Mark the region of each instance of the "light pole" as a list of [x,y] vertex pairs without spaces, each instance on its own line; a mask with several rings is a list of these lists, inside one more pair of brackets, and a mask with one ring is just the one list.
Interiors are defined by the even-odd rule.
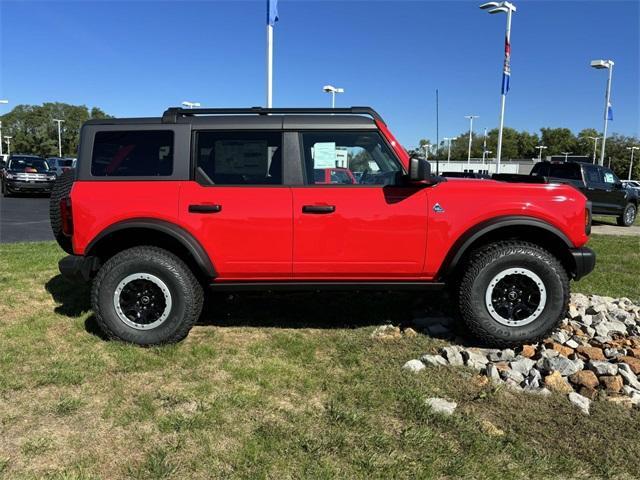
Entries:
[[181,102],[181,104],[187,108],[190,109],[196,108],[201,106],[202,105],[198,102],[186,101]]
[[482,163],[484,167],[485,163],[485,162],[487,154],[490,154],[494,152],[485,149],[483,150],[483,154]]
[[534,147],[539,150],[539,160],[541,163],[542,159],[542,152],[543,150],[549,148],[546,146],[541,145]]
[[599,164],[602,166],[604,165],[605,149],[607,130],[611,104],[610,103],[611,92],[612,74],[614,63],[612,60],[593,60],[590,65],[594,68],[599,69],[608,69],[608,79],[605,97],[604,120],[604,127],[601,148],[601,152]]
[[631,151],[631,156],[629,169],[628,180],[631,180],[632,178],[632,172],[634,156],[634,151],[640,149],[640,147],[636,146],[631,146],[633,147],[626,147],[628,148],[626,149]]
[[574,153],[572,152],[561,152],[565,157],[565,164],[568,160],[568,156]]
[[468,115],[463,118],[465,118],[470,120],[469,138],[468,149],[468,163],[470,164],[471,155],[472,141],[473,121],[475,118],[479,118],[479,116],[477,115]]
[[593,161],[594,165],[596,162],[596,157],[597,147],[598,139],[599,141],[600,137],[595,137],[589,136],[586,138],[593,140],[594,142]]
[[11,142],[10,142],[13,137],[11,136],[6,136],[4,137],[6,144],[7,142],[7,149],[8,155],[11,155],[11,151],[10,146]]
[[58,127],[58,131],[59,149],[59,157],[62,157],[61,140],[61,123],[65,122],[64,121],[64,120],[57,119],[53,119],[54,122],[57,122]]
[[[3,154],[2,135],[2,123],[0,120],[0,156],[4,155]],[[0,104],[8,104],[8,100],[6,99],[0,99]]]
[[451,141],[457,139],[457,137],[445,137],[444,140],[448,142],[448,148],[447,159],[447,163],[450,163],[451,153]]
[[501,103],[499,128],[497,145],[496,164],[496,173],[500,173],[500,168],[505,109],[506,99],[506,95],[509,90],[510,70],[510,60],[511,52],[510,41],[512,14],[517,11],[514,4],[507,1],[501,2],[489,2],[481,5],[480,9],[488,9],[488,13],[492,14],[501,13],[507,13],[505,40],[505,49],[501,93]]
[[427,143],[428,144],[424,144],[423,146],[425,154],[425,160],[429,160],[428,159],[429,152],[431,145]]
[[335,97],[337,93],[344,93],[344,89],[342,88],[338,88],[331,85],[326,85],[323,87],[323,91],[327,93],[331,93],[331,108],[335,108]]

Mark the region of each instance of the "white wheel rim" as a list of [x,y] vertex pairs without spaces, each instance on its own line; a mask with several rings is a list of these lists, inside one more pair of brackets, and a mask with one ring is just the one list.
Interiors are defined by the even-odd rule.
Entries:
[[[121,321],[132,328],[139,330],[149,330],[157,327],[166,321],[171,311],[172,303],[171,295],[168,287],[164,281],[154,275],[145,273],[137,273],[125,277],[118,285],[115,290],[113,298],[114,307],[117,314]],[[123,309],[122,304],[122,293],[128,285],[137,280],[144,280],[156,286],[160,291],[165,304],[164,308],[158,318],[149,323],[139,323],[131,319]]]
[[[545,307],[547,299],[546,288],[541,278],[531,270],[524,268],[510,268],[499,273],[490,281],[485,293],[485,305],[492,318],[500,324],[511,327],[518,327],[527,325],[539,318]],[[498,312],[504,310],[499,304],[513,304],[511,309],[518,308],[517,305],[527,305],[526,309],[520,309],[523,311],[530,310],[529,314],[522,318],[514,318],[513,314],[506,317]],[[512,276],[520,281],[525,278],[525,282],[529,289],[516,288],[508,287],[505,293],[506,282],[500,282]],[[496,302],[495,296],[500,295],[500,300]],[[531,300],[539,297],[539,300]],[[495,287],[500,288],[498,292]]]

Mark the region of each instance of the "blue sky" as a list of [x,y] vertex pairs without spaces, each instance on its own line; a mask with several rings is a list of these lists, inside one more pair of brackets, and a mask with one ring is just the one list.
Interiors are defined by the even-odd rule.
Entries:
[[[207,106],[247,106],[265,104],[265,1],[101,1],[39,2],[1,0],[0,5],[0,97],[10,99],[11,105],[0,105],[0,113],[19,103],[37,104],[53,100],[99,107],[116,116],[158,116],[169,105],[177,105],[183,100],[196,100]],[[473,129],[495,128],[498,120],[505,15],[490,15],[476,8],[481,1],[326,1],[280,0],[280,19],[275,29],[274,106],[328,106],[330,99],[321,89],[327,82],[346,89],[337,99],[338,106],[371,105],[380,112],[401,142],[409,148],[425,137],[435,141],[435,88],[440,91],[440,138],[457,134],[468,128],[464,114],[480,115]],[[515,0],[518,10],[513,19],[511,89],[507,102],[506,126],[533,131],[542,127],[601,128],[606,74],[588,67],[591,58],[610,58],[615,61],[613,92],[614,122],[609,126],[612,132],[640,136],[640,1],[559,1]]]

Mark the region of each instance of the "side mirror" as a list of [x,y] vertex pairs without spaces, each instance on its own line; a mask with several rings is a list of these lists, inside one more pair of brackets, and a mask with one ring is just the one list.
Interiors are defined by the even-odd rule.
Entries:
[[409,171],[408,178],[410,182],[421,182],[431,180],[431,168],[429,162],[423,159],[415,157],[410,157]]

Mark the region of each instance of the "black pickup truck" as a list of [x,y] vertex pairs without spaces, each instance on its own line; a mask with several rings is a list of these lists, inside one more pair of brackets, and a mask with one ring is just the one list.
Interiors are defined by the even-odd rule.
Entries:
[[553,162],[543,161],[534,165],[531,175],[547,177],[550,182],[556,182],[570,184],[579,189],[592,203],[592,213],[602,215],[615,215],[619,226],[631,226],[635,221],[640,201],[637,192],[630,188],[625,187],[612,170],[602,166],[592,164],[576,162]]

